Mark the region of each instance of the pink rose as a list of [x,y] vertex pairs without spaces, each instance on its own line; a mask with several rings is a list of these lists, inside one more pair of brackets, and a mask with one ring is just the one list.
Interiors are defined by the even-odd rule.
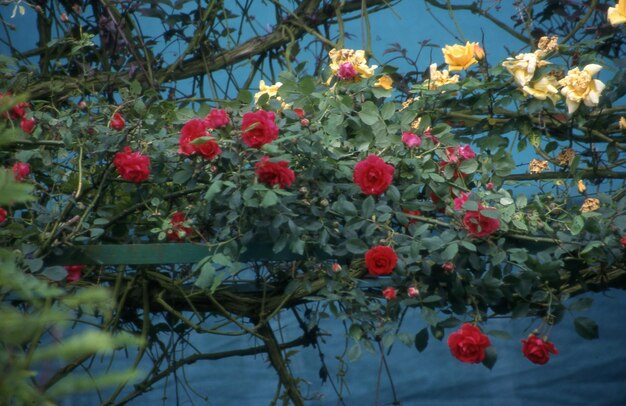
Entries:
[[386,287],[382,292],[383,296],[388,300],[393,300],[397,298],[397,290],[393,287]]
[[261,160],[255,164],[255,172],[259,181],[271,187],[277,185],[281,188],[289,187],[295,180],[295,174],[292,170],[288,168],[288,162],[286,161],[270,162],[268,156],[264,156]]
[[148,179],[150,172],[150,158],[141,154],[140,152],[132,152],[130,147],[126,146],[121,152],[116,153],[113,162],[119,174],[124,179],[136,183],[140,183]]
[[464,159],[474,159],[476,156],[475,152],[472,149],[470,145],[466,145],[462,146],[457,146],[456,151],[458,155]]
[[407,295],[412,298],[418,297],[419,295],[419,290],[415,287],[409,287],[407,290]]
[[455,269],[455,265],[454,263],[450,261],[447,261],[442,264],[442,268],[444,272],[448,273],[452,273]]
[[275,113],[263,110],[259,110],[254,112],[248,112],[243,115],[242,122],[242,141],[249,147],[259,149],[264,145],[269,143],[278,138],[279,130],[275,122]]
[[353,175],[353,179],[356,184],[360,186],[362,193],[369,195],[374,195],[378,196],[385,192],[392,182],[394,172],[394,168],[392,165],[386,164],[384,160],[374,155],[369,155],[366,159],[356,163]]
[[471,194],[471,192],[462,192],[460,196],[457,197],[453,199],[454,205],[454,209],[457,210],[462,210],[463,208],[463,204],[468,201],[469,197]]
[[26,163],[21,162],[17,162],[13,165],[12,170],[14,175],[15,181],[20,182],[30,174],[30,165]]
[[411,148],[418,147],[420,146],[422,141],[420,137],[416,134],[411,132],[403,132],[402,135],[402,141],[405,145],[406,147]]

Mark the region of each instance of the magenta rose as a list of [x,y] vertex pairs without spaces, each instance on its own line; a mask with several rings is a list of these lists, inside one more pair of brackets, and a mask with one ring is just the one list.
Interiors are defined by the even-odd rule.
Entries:
[[412,132],[408,132],[404,131],[406,132],[402,132],[402,141],[408,149],[409,148],[413,148],[418,147],[421,145],[422,141],[420,137],[416,134]]
[[375,155],[369,155],[366,159],[359,162],[355,165],[353,176],[354,181],[361,189],[363,194],[370,195],[380,195],[385,192],[392,182],[394,171],[394,167]]
[[278,138],[279,131],[275,121],[275,113],[263,110],[258,110],[254,112],[248,112],[243,115],[242,122],[242,141],[249,147],[259,149],[264,145],[269,143]]
[[286,161],[270,162],[268,156],[264,156],[261,160],[255,164],[255,173],[259,181],[271,187],[277,185],[281,188],[289,187],[295,180],[295,174],[292,170],[288,168],[288,162]]
[[459,330],[451,334],[448,339],[448,345],[453,356],[465,363],[481,363],[485,358],[485,349],[491,346],[489,338],[481,332],[479,328],[468,323],[464,323]]
[[141,154],[140,152],[133,152],[130,147],[126,146],[121,152],[116,153],[113,163],[121,177],[129,182],[140,183],[147,180],[150,174],[150,158]]
[[485,208],[479,205],[479,210],[473,211],[468,210],[465,214],[463,220],[464,226],[472,237],[481,238],[486,237],[497,231],[500,226],[500,221],[497,219],[489,217],[483,215],[482,212],[488,210],[495,210],[495,208]]

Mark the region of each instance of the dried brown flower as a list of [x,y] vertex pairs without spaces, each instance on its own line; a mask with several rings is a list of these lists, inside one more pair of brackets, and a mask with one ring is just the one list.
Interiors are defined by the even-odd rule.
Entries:
[[599,199],[595,198],[587,198],[584,202],[580,209],[582,213],[594,211],[598,210],[600,207],[600,203]]
[[548,161],[543,160],[533,159],[529,164],[529,173],[532,174],[536,174],[541,173],[547,170],[548,168]]

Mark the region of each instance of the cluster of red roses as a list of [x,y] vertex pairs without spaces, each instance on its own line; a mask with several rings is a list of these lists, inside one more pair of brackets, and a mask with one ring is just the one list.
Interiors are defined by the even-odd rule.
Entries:
[[[479,328],[469,323],[464,323],[459,330],[451,334],[448,339],[448,345],[453,356],[465,363],[480,363],[484,361],[486,356],[485,350],[492,345],[487,336],[481,332]],[[550,358],[550,354],[558,354],[558,351],[554,345],[545,338],[541,338],[534,334],[530,334],[527,339],[522,339],[522,353],[527,359],[536,364],[542,365],[547,363]]]
[[[27,118],[28,114],[28,110],[30,109],[30,104],[26,102],[20,102],[11,107],[7,112],[3,113],[4,117],[12,121],[16,120],[20,120],[20,127],[24,132],[28,134],[32,134],[35,128],[36,124],[36,120],[33,118]],[[5,93],[0,93],[0,107],[7,102],[5,101],[11,98],[11,94],[10,91]]]

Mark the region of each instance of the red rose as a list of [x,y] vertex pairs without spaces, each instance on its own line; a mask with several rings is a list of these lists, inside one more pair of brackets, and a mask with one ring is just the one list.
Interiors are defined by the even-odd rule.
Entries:
[[485,349],[491,346],[489,338],[480,331],[480,329],[468,323],[464,323],[459,330],[451,334],[448,339],[448,345],[453,356],[465,363],[481,363],[485,358]]
[[208,126],[206,121],[201,119],[197,119],[192,119],[186,122],[181,129],[179,141],[179,148],[178,153],[184,155],[191,155],[196,152],[195,146],[189,142],[201,137],[209,135],[207,130]]
[[463,208],[464,203],[468,201],[471,194],[471,192],[461,192],[461,195],[453,199],[454,207],[455,210],[462,210]]
[[467,211],[464,216],[463,222],[466,228],[472,237],[482,238],[490,235],[499,229],[500,225],[500,221],[497,219],[485,216],[481,213],[486,210],[496,210],[493,208],[485,208],[479,205],[479,211]]
[[[210,133],[208,132],[209,124],[208,120],[196,119],[191,119],[182,127],[179,142],[179,154],[186,155],[190,155],[197,153],[209,160],[213,159],[222,152],[216,140],[210,136]],[[199,144],[192,144],[191,142],[201,137],[206,137],[205,141]]]
[[626,247],[626,236],[622,237],[621,236],[620,243],[623,247]]
[[397,290],[393,287],[388,287],[382,291],[383,296],[388,300],[393,300],[397,298]]
[[386,164],[384,160],[374,155],[369,155],[366,159],[359,162],[355,166],[353,177],[354,182],[359,185],[363,193],[367,195],[374,195],[378,196],[385,192],[393,180],[394,168],[392,165]]
[[212,109],[209,113],[205,119],[209,128],[216,129],[226,126],[230,123],[230,119],[227,112],[222,109]]
[[558,351],[554,345],[555,344],[543,340],[535,335],[530,334],[527,340],[522,339],[522,351],[525,357],[535,364],[543,365],[549,361],[550,353],[557,355]]
[[81,274],[84,269],[85,269],[85,265],[72,265],[70,266],[65,266],[66,272],[67,270],[67,274],[66,278],[67,282],[74,282],[80,280]]
[[28,134],[32,134],[36,125],[36,121],[34,118],[28,119],[24,118],[22,118],[20,122],[20,126],[23,131]]
[[391,274],[397,262],[398,257],[395,252],[391,247],[383,246],[375,246],[368,250],[365,256],[366,267],[371,275],[378,276],[382,276]]
[[7,214],[7,211],[5,209],[0,207],[0,224],[2,223],[6,220],[8,212]]
[[10,118],[14,120],[19,119],[24,117],[26,113],[26,110],[30,108],[30,105],[26,102],[21,102],[11,108],[9,112]]
[[116,153],[113,163],[117,169],[120,176],[124,179],[135,183],[139,183],[147,180],[150,174],[150,158],[141,154],[140,152],[132,152],[131,147],[125,146],[122,152]]
[[125,127],[125,121],[121,114],[119,113],[115,113],[111,119],[109,125],[109,127],[115,130],[120,131],[124,129]]
[[303,119],[305,117],[305,113],[303,109],[299,108],[294,108],[293,111],[298,117],[298,118]]
[[30,171],[30,165],[26,163],[21,162],[17,162],[13,165],[12,170],[14,175],[15,181],[20,182],[29,175]]
[[290,186],[295,180],[295,174],[292,170],[288,168],[288,162],[286,161],[270,162],[268,156],[264,156],[261,160],[255,164],[255,172],[259,181],[271,187],[278,184],[280,188],[285,188]]
[[264,145],[269,143],[278,138],[278,128],[275,122],[275,116],[274,112],[270,112],[263,110],[259,110],[254,112],[248,112],[243,115],[242,124],[242,138],[244,143],[249,147],[259,149]]
[[170,218],[171,228],[166,231],[166,236],[167,240],[179,242],[184,240],[185,237],[189,237],[193,233],[193,229],[184,225],[187,220],[185,214],[181,212],[174,212]]

